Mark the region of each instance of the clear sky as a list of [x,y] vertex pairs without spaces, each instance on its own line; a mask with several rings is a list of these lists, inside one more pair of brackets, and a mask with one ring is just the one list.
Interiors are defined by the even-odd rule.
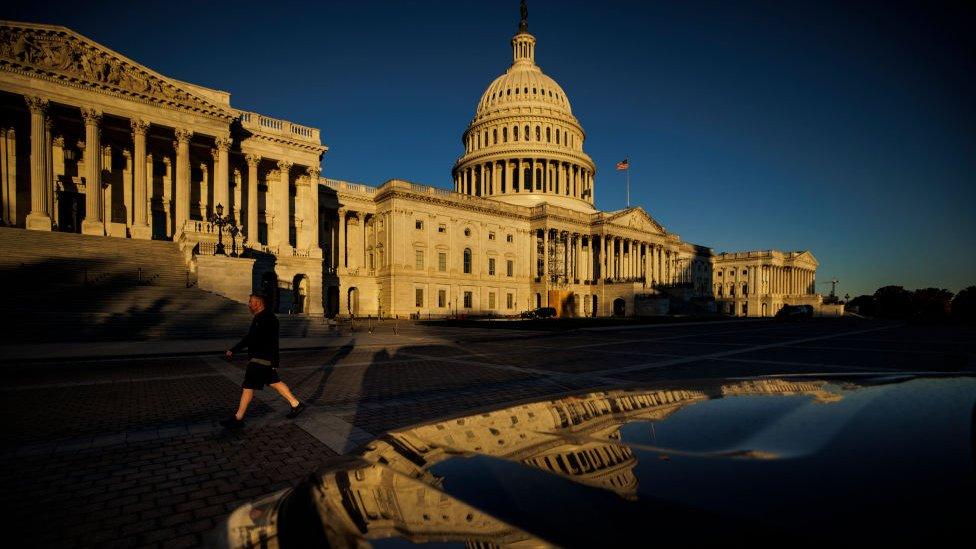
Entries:
[[[976,282],[976,49],[974,3],[741,2],[684,0],[677,2],[529,0],[529,31],[537,37],[536,62],[564,88],[587,135],[585,149],[597,164],[596,207],[610,211],[625,206],[624,177],[613,165],[625,157],[631,159],[631,199],[683,239],[712,247],[716,252],[759,249],[811,250],[820,262],[818,281],[839,278],[838,293],[869,293],[881,285],[940,286],[954,291]],[[465,1],[174,2],[6,2],[0,11],[3,18],[65,25],[168,76],[231,92],[233,106],[320,128],[329,150],[322,161],[324,176],[377,185],[393,177],[452,189],[450,168],[462,149],[460,138],[485,87],[511,64],[510,38],[518,28],[517,0]]]

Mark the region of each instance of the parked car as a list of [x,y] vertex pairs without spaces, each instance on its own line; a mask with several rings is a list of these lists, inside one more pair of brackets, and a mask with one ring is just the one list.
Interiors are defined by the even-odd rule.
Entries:
[[813,317],[814,310],[811,305],[785,305],[776,313],[775,318],[783,320],[795,320],[809,318]]
[[655,543],[734,546],[964,546],[971,537],[973,477],[974,376],[825,376],[816,378],[742,378],[702,381],[673,381],[653,387],[583,391],[387,432],[350,455],[332,458],[294,487],[259,498],[234,510],[214,535],[220,547],[402,547],[414,542],[473,547],[609,547]]
[[546,319],[555,317],[557,313],[555,308],[551,307],[542,307],[532,310],[523,312],[521,316],[522,318],[533,319]]

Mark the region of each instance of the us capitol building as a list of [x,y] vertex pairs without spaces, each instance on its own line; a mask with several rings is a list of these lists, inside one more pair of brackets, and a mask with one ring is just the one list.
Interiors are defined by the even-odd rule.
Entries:
[[[757,251],[714,254],[710,248],[681,240],[640,207],[601,212],[595,205],[596,166],[584,150],[585,134],[563,89],[536,64],[536,38],[528,32],[525,14],[512,41],[512,66],[488,85],[462,138],[464,151],[452,167],[453,190],[393,179],[376,188],[322,177],[320,167],[326,150],[318,129],[232,107],[229,93],[169,78],[61,26],[0,21],[0,216],[4,225],[38,231],[78,232],[104,238],[152,239],[175,242],[203,287],[237,300],[245,299],[252,286],[276,287],[291,311],[332,316],[397,316],[509,315],[548,305],[564,316],[649,315],[713,310],[738,316],[771,316],[786,303],[822,306],[814,285],[817,261],[810,252]],[[220,233],[228,247],[243,251],[239,258],[214,255],[219,230],[215,213],[241,229],[237,234]]]

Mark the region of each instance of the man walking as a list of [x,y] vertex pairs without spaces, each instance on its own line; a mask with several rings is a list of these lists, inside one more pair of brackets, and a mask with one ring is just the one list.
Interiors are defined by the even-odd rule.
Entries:
[[276,316],[266,308],[267,298],[263,293],[252,293],[249,298],[248,307],[253,317],[248,333],[240,342],[225,353],[228,360],[237,352],[248,349],[249,361],[246,368],[239,408],[234,416],[219,423],[226,428],[239,428],[243,426],[245,413],[253,397],[254,390],[262,390],[265,385],[269,385],[290,403],[291,409],[286,417],[295,419],[305,408],[305,404],[296,399],[286,384],[280,380],[277,370],[279,359],[279,322]]

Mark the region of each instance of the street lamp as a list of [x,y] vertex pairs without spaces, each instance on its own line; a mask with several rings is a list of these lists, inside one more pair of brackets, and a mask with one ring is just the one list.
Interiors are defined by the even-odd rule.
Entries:
[[239,231],[239,229],[233,221],[230,216],[223,216],[223,208],[222,204],[218,203],[215,208],[215,213],[211,215],[210,220],[217,228],[218,234],[218,242],[215,250],[214,255],[227,255],[222,240],[223,227],[227,226],[232,238],[232,250],[231,257],[237,257],[236,246],[236,242],[234,239]]

